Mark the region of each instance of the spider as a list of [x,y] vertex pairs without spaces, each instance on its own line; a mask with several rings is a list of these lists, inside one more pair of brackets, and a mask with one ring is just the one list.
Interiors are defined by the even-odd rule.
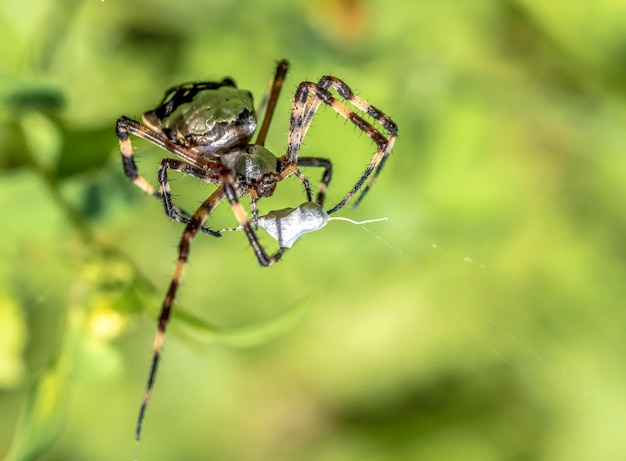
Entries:
[[[167,216],[186,225],[179,244],[177,263],[160,311],[151,367],[136,426],[135,439],[140,440],[143,421],[155,379],[167,326],[178,287],[188,258],[191,241],[199,231],[219,238],[222,234],[203,225],[218,204],[226,199],[231,206],[240,228],[244,231],[260,266],[271,266],[280,259],[288,246],[278,239],[279,249],[269,255],[256,234],[259,219],[257,201],[273,194],[279,182],[293,175],[303,184],[308,201],[313,201],[310,182],[299,167],[316,167],[324,169],[315,201],[321,210],[332,174],[332,162],[325,158],[299,156],[301,145],[316,112],[322,103],[330,107],[373,140],[377,149],[372,159],[354,185],[341,200],[325,213],[331,214],[342,208],[361,190],[354,207],[360,202],[375,182],[391,151],[397,135],[397,126],[389,117],[357,95],[341,80],[332,76],[324,76],[317,83],[306,81],[298,85],[292,107],[286,153],[278,158],[264,146],[275,109],[288,69],[288,62],[282,59],[278,64],[267,95],[263,119],[255,141],[251,142],[258,125],[252,95],[248,90],[238,89],[233,79],[225,78],[220,82],[204,82],[186,83],[169,89],[160,104],[153,110],[144,113],[141,123],[124,116],[118,119],[116,126],[125,174],[144,192],[162,201]],[[187,213],[173,202],[168,179],[169,169],[193,176],[218,187],[193,214]],[[158,189],[138,174],[130,138],[131,134],[158,146],[177,158],[163,158],[158,171]],[[251,219],[238,199],[244,196],[250,197]],[[377,122],[386,134],[364,119],[365,115]],[[347,102],[355,107],[361,115],[348,107]],[[296,238],[305,232],[296,230]],[[278,217],[278,224],[287,219]],[[331,93],[331,89],[338,94],[338,98]]]

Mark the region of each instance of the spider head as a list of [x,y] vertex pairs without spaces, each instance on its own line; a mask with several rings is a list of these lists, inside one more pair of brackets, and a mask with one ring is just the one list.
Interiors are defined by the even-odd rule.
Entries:
[[218,156],[237,146],[242,146],[249,143],[256,129],[256,118],[252,95],[249,91],[237,89],[231,79],[226,79],[221,83],[210,87],[205,84],[188,84],[170,90],[161,106],[144,114],[143,122],[152,129],[162,133],[172,141],[183,146],[195,148],[208,156]]

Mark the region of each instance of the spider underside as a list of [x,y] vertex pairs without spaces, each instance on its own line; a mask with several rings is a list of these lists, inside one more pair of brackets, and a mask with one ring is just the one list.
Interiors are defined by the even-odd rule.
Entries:
[[[118,119],[116,127],[125,174],[143,191],[162,201],[167,216],[186,225],[180,241],[176,266],[160,312],[151,368],[137,423],[135,437],[139,441],[145,413],[155,379],[165,334],[172,307],[188,256],[191,241],[199,231],[218,237],[220,233],[203,225],[218,204],[225,199],[231,206],[240,228],[244,231],[260,265],[269,266],[277,262],[294,239],[287,244],[278,238],[279,248],[270,255],[261,244],[256,233],[258,221],[257,201],[272,195],[280,181],[294,174],[303,184],[308,201],[313,201],[310,182],[298,167],[318,167],[324,169],[315,200],[315,214],[332,214],[344,206],[361,190],[354,207],[360,202],[376,180],[392,149],[397,133],[397,126],[390,118],[358,96],[339,78],[324,75],[317,83],[304,81],[297,87],[291,113],[287,149],[284,155],[277,157],[264,146],[277,101],[288,69],[288,62],[283,60],[278,63],[269,91],[262,124],[258,130],[252,95],[249,91],[238,89],[232,79],[226,78],[219,82],[186,83],[169,89],[158,107],[144,114],[141,123],[123,116]],[[357,182],[338,203],[326,212],[323,208],[326,192],[332,176],[332,162],[326,158],[298,156],[301,146],[315,113],[323,102],[368,135],[377,144],[377,151]],[[173,202],[168,181],[169,169],[191,175],[218,187],[193,214],[188,214]],[[163,158],[158,173],[158,189],[138,174],[129,134],[155,144],[177,158]],[[331,93],[332,88],[339,97],[379,124],[386,135]],[[251,205],[251,219],[239,200],[243,196],[249,197]],[[285,215],[277,214],[274,219],[280,224]],[[297,237],[305,232],[296,230]],[[297,220],[291,227],[300,225]],[[256,131],[256,140],[251,142]]]

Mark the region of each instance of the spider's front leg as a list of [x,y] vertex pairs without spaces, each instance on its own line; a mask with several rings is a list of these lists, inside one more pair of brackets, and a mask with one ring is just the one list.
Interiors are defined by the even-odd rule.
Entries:
[[[397,125],[386,115],[363,99],[358,96],[340,79],[330,76],[324,76],[317,83],[309,82],[303,82],[299,85],[295,96],[291,115],[287,153],[281,160],[285,169],[294,164],[299,164],[298,154],[305,136],[310,126],[314,115],[322,103],[326,104],[347,120],[351,122],[368,135],[377,144],[377,150],[369,164],[350,191],[328,213],[334,213],[345,205],[363,186],[369,177],[369,181],[355,202],[354,207],[358,205],[373,185],[384,165],[393,147],[397,134]],[[362,112],[375,120],[381,125],[387,136],[383,135],[377,128],[332,95],[328,88],[333,88],[341,97]]]
[[[163,203],[166,215],[179,222],[188,223],[190,215],[172,202],[171,195],[167,181],[167,174],[165,170],[169,167],[204,179],[204,174],[202,170],[187,163],[171,159],[164,159],[159,170],[159,180],[162,192],[153,187],[148,181],[139,174],[134,158],[134,153],[129,134],[134,135],[160,147],[182,158],[189,158],[189,154],[183,151],[161,135],[152,131],[135,120],[122,116],[116,123],[116,134],[119,140],[120,148],[125,175],[138,187],[146,193],[156,198]],[[203,226],[200,230],[216,237],[220,237],[220,233]]]
[[172,308],[179,285],[183,275],[184,268],[187,263],[191,241],[199,231],[209,215],[225,196],[224,187],[219,187],[200,207],[191,217],[188,222],[179,244],[179,254],[173,275],[167,292],[164,299],[158,321],[158,329],[155,336],[153,357],[145,392],[138,417],[135,436],[137,441],[140,439],[143,421],[150,398],[155,380],[167,326],[169,322]]

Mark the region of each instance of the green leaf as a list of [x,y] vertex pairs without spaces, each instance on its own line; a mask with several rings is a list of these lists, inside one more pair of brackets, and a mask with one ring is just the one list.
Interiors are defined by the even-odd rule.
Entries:
[[181,324],[184,324],[185,334],[189,334],[193,339],[203,342],[224,344],[232,347],[243,348],[254,347],[271,341],[291,331],[301,320],[310,305],[310,297],[305,297],[296,303],[282,314],[267,321],[257,323],[242,327],[229,329],[219,328],[180,308],[174,311],[174,317],[179,321],[172,323],[172,330],[181,329]]

